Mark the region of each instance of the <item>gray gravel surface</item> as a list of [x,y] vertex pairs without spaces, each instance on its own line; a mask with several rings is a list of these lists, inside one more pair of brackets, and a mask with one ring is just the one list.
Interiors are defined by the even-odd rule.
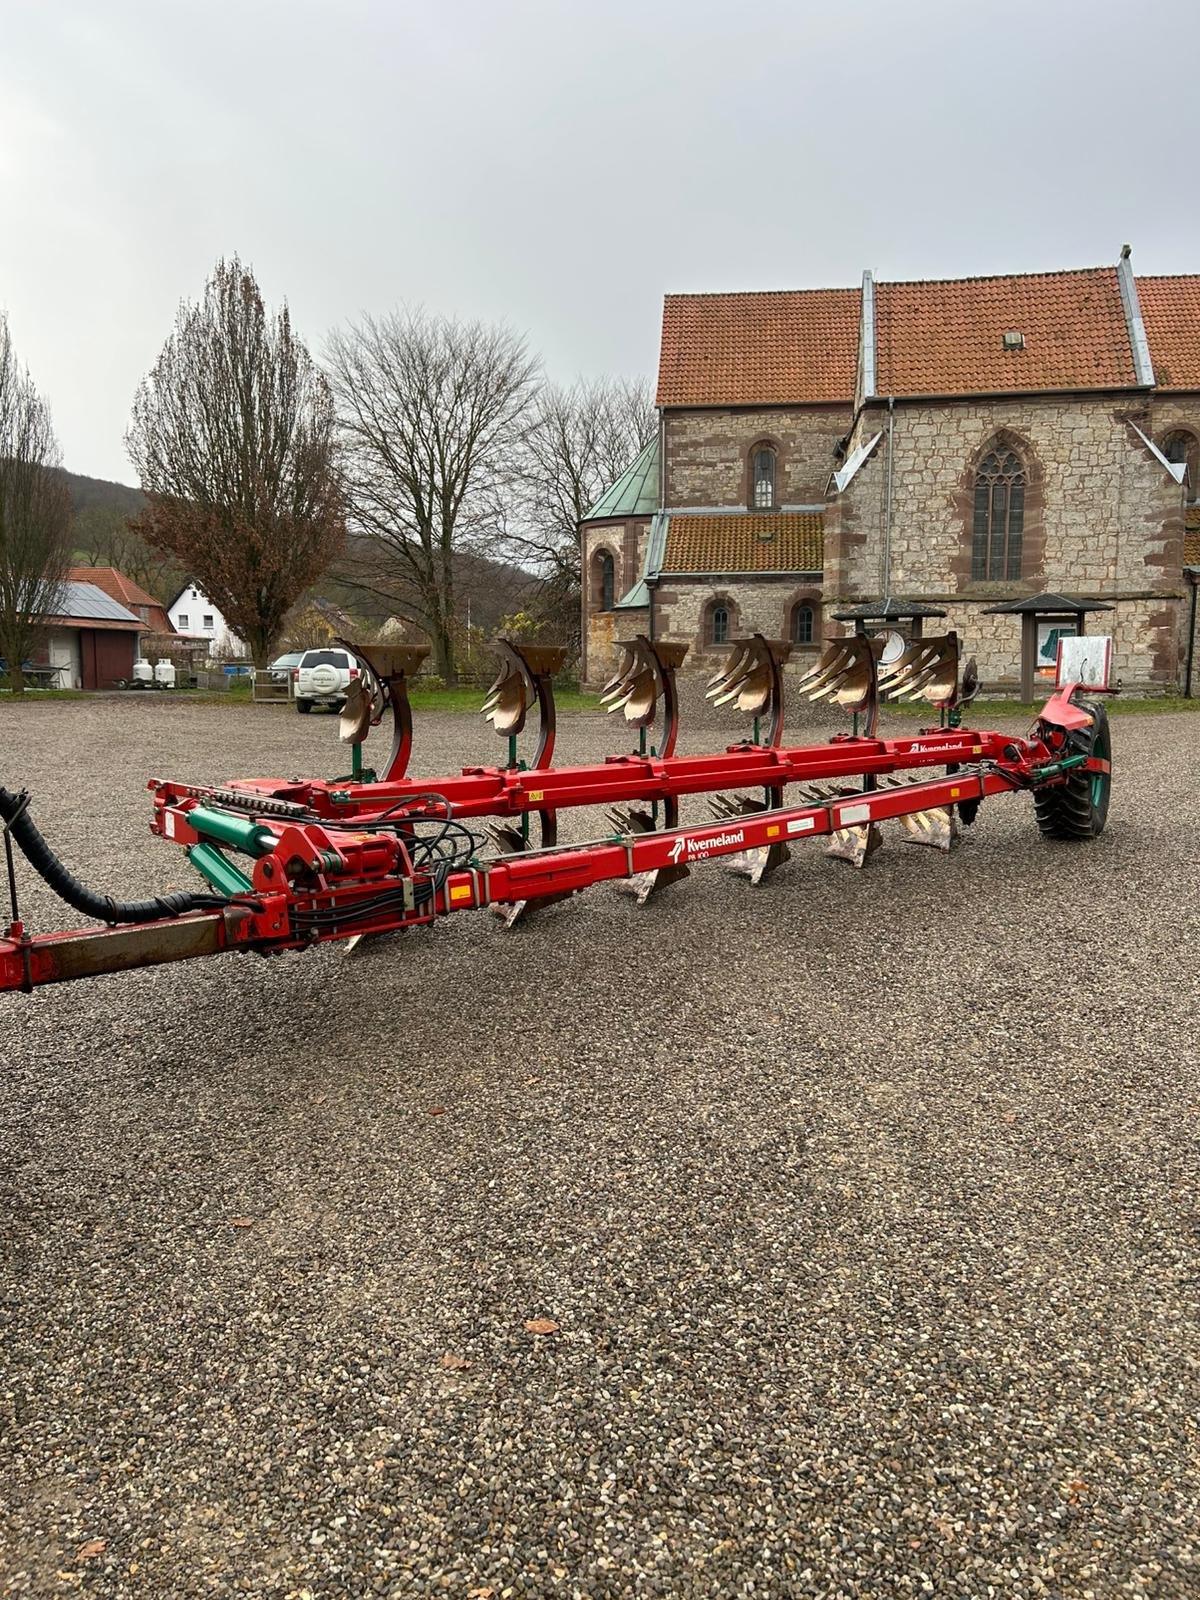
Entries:
[[[861,874],[808,849],[759,891],[710,865],[642,909],[607,887],[548,911],[509,935],[485,914],[363,948],[266,959],[236,955],[0,999],[3,1377],[0,1381],[0,1592],[13,1595],[525,1596],[1193,1596],[1200,1594],[1197,952],[1200,947],[1200,717],[1153,717],[1115,723],[1117,778],[1108,832],[1083,848],[1041,841],[1025,796],[988,801],[964,847],[949,858],[889,841]],[[29,784],[43,831],[85,880],[128,896],[192,881],[180,855],[148,835],[145,778],[342,771],[331,720],[273,709],[190,706],[148,698],[0,706],[0,782]],[[420,770],[494,759],[499,742],[471,718],[419,719]],[[612,748],[612,723],[564,718],[562,759]],[[28,919],[44,929],[73,919],[24,875]]]

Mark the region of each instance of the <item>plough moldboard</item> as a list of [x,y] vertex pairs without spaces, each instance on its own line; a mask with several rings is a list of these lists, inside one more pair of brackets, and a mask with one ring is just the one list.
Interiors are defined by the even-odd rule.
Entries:
[[[414,738],[407,684],[427,654],[422,648],[348,645],[360,664],[340,718],[341,738],[353,748],[353,775],[335,781],[250,779],[207,788],[154,779],[152,832],[182,847],[207,889],[124,903],[88,890],[57,858],[30,816],[29,795],[0,788],[12,921],[0,944],[0,991],[237,949],[264,953],[391,932],[464,911],[494,908],[508,922],[602,881],[617,881],[644,901],[703,862],[720,858],[757,884],[781,867],[796,842],[824,837],[829,854],[861,867],[879,845],[883,825],[896,820],[908,841],[948,850],[987,796],[1028,789],[1041,833],[1060,839],[1089,839],[1103,828],[1112,776],[1108,724],[1102,703],[1081,698],[1079,683],[1062,683],[1025,737],[969,729],[962,721],[979,685],[971,661],[960,677],[958,640],[952,635],[914,641],[891,663],[880,664],[881,641],[858,635],[834,639],[792,690],[850,714],[852,727],[823,743],[793,746],[784,743],[784,668],[790,646],[757,635],[733,645],[727,663],[708,685],[709,700],[752,718],[749,738],[705,755],[677,755],[679,708],[676,680],[687,647],[639,637],[624,645],[621,665],[603,691],[603,703],[637,733],[638,749],[589,764],[554,768],[554,675],[563,663],[562,649],[498,641],[501,669],[483,711],[507,744],[507,761],[436,779],[407,777]],[[14,843],[63,900],[105,927],[31,936],[18,914]],[[938,724],[901,739],[878,736],[880,702],[924,699],[938,712]],[[583,842],[559,842],[559,813],[584,806],[606,806],[611,832]],[[380,773],[363,769],[363,741],[390,715],[391,751]],[[679,801],[698,793],[711,796],[712,823],[680,825]],[[518,759],[518,740],[532,714],[537,718],[536,746],[528,763]]]

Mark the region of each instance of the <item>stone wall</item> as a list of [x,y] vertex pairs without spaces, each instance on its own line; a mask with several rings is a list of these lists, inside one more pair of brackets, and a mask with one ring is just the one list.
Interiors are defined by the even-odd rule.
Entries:
[[1192,696],[1200,699],[1200,604],[1198,604],[1195,622],[1193,628],[1191,611],[1192,593],[1191,585],[1185,582],[1183,598],[1180,605],[1180,681],[1182,686],[1186,669],[1189,630],[1193,632],[1191,641],[1193,661],[1192,682]]
[[614,565],[614,599],[619,600],[637,581],[642,571],[648,538],[649,518],[640,517],[583,524],[581,533],[582,584],[581,681],[592,686],[602,682],[612,673],[618,654],[614,647],[615,639],[646,631],[647,611],[603,610],[597,556],[603,550],[613,557]]
[[[1022,617],[1015,615],[985,615],[983,604],[950,600],[946,605],[947,620],[926,622],[925,633],[955,630],[959,634],[963,661],[974,655],[984,692],[1018,695],[1021,684]],[[1085,631],[1092,635],[1110,635],[1113,640],[1112,677],[1126,689],[1161,689],[1166,685],[1148,676],[1147,640],[1156,636],[1161,622],[1159,601],[1118,601],[1113,611],[1091,614],[1085,618]],[[1035,682],[1035,699],[1040,694]]]
[[732,506],[746,506],[749,501],[749,452],[758,442],[769,441],[777,450],[777,495],[780,505],[822,505],[829,478],[836,465],[834,447],[849,431],[853,419],[850,406],[818,406],[783,409],[691,411],[665,413],[665,504],[670,508]]
[[[1178,677],[1183,493],[1128,426],[1129,418],[1154,437],[1163,425],[1144,400],[1122,405],[1120,397],[1098,396],[898,405],[895,410],[890,592],[952,605],[967,647],[978,651],[984,679],[998,685],[1019,672],[1020,628],[1018,619],[983,617],[981,608],[1018,592],[1057,591],[1095,596],[1117,604],[1112,619],[1119,672],[1129,685],[1169,685]],[[971,577],[972,471],[979,458],[997,437],[1022,455],[1027,478],[1023,575],[1021,581],[977,582]],[[887,437],[839,500],[837,516],[827,518],[825,591],[844,602],[882,592],[886,511]],[[864,438],[887,425],[886,407],[868,407],[859,430]]]
[[[1088,631],[1113,633],[1116,675],[1130,688],[1169,688],[1181,680],[1186,647],[1188,589],[1181,576],[1184,493],[1132,431],[1131,420],[1158,443],[1176,427],[1200,434],[1200,397],[1095,395],[897,404],[894,413],[893,516],[889,574],[884,573],[888,413],[885,405],[868,405],[855,420],[846,407],[674,412],[665,417],[667,506],[745,506],[748,451],[764,438],[778,447],[780,503],[825,505],[825,571],[820,593],[804,597],[823,606],[821,633],[833,634],[832,611],[885,592],[944,605],[989,687],[1015,691],[1020,679],[1021,623],[1018,617],[984,615],[989,604],[1046,589],[1097,596],[1116,608],[1088,618]],[[714,669],[723,652],[704,644],[705,611],[720,599],[731,607],[731,632],[784,636],[800,585],[792,580],[668,579],[655,597],[655,635],[690,644],[688,668]],[[972,471],[989,444],[997,438],[1017,449],[1027,473],[1023,579],[978,583],[971,578]],[[600,616],[588,609],[588,681],[599,681],[613,662],[612,635],[647,627],[646,613]],[[849,450],[883,430],[884,438],[844,494],[826,496],[836,443],[850,432]],[[625,530],[598,524],[585,534],[585,562],[598,541],[623,556]],[[621,566],[618,593],[637,580]],[[639,571],[645,526],[635,542]]]
[[708,613],[720,603],[730,611],[729,637],[736,638],[759,632],[772,639],[788,638],[792,608],[799,603],[809,604],[814,610],[814,645],[794,647],[788,666],[804,671],[815,661],[826,629],[820,587],[793,579],[742,579],[723,583],[706,578],[670,577],[654,592],[655,639],[689,644],[689,653],[682,670],[715,672],[728,654],[727,646],[709,644]]

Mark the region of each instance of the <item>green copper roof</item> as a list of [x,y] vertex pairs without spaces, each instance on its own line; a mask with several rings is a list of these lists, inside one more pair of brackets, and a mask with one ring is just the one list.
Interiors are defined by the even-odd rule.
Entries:
[[615,609],[642,609],[649,607],[649,591],[644,578],[639,578],[632,588],[616,602]]
[[625,471],[602,495],[586,514],[585,520],[653,514],[658,508],[659,482],[659,443],[657,434]]

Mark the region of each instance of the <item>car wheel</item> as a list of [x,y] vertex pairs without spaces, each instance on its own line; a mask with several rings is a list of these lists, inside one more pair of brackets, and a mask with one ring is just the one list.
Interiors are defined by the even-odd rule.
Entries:
[[295,701],[297,712],[301,714],[307,714],[311,711],[312,705],[310,700],[298,698]]

